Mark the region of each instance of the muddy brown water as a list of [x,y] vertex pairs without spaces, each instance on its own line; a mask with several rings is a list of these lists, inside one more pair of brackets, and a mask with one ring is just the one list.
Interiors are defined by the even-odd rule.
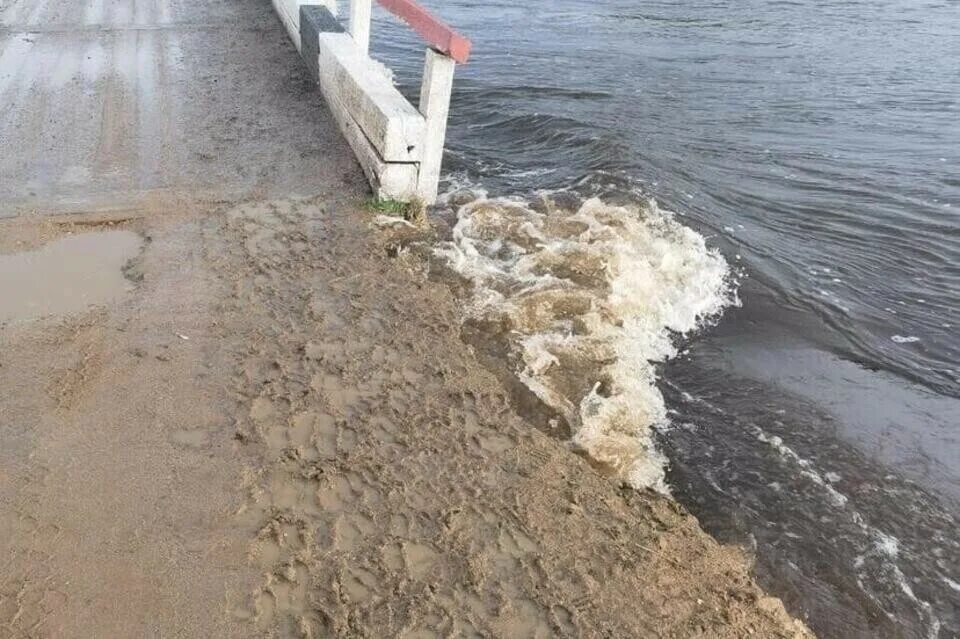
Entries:
[[132,288],[132,284],[123,273],[124,266],[139,254],[142,246],[142,238],[132,231],[114,230],[71,235],[58,239],[35,250],[0,256],[0,322],[30,320],[49,315],[61,315],[83,310],[92,305],[108,302],[121,296]]

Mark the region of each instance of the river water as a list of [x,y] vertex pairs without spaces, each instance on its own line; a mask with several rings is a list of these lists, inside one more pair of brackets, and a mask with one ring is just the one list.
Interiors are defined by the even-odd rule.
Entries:
[[[656,452],[666,457],[666,485],[719,539],[744,544],[756,555],[758,579],[823,637],[960,637],[960,107],[960,4],[954,1],[540,0],[524,2],[434,0],[424,2],[475,41],[471,63],[458,69],[445,165],[451,190],[467,182],[495,195],[532,203],[539,191],[564,192],[619,203],[654,198],[673,220],[697,232],[729,264],[729,285],[739,301],[695,330],[663,323],[676,336],[677,352],[651,358],[667,416],[653,428]],[[415,96],[422,62],[414,36],[382,14],[374,23],[374,54],[394,66],[401,91]],[[699,248],[695,259],[711,259]]]

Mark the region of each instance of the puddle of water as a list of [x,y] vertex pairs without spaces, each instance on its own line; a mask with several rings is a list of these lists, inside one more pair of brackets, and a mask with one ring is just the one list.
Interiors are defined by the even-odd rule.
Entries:
[[97,233],[86,233],[64,237],[33,251],[0,256],[0,323],[33,319],[49,315],[61,315],[81,311],[91,306],[108,302],[132,289],[132,284],[124,277],[122,270],[125,264],[139,253],[142,241],[137,234],[127,231],[108,231]]

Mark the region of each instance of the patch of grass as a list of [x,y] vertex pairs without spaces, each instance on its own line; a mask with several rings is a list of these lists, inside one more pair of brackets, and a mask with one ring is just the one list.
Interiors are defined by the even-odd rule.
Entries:
[[402,202],[391,199],[372,198],[366,202],[366,207],[370,212],[401,218],[411,222],[415,222],[422,218],[424,206],[418,201],[406,202]]

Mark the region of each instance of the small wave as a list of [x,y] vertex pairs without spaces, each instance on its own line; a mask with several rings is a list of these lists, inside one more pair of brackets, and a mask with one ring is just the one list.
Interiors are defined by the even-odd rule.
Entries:
[[584,201],[568,192],[556,191],[532,201],[516,198],[488,198],[482,194],[447,199],[459,202],[452,239],[436,249],[458,273],[474,284],[468,317],[495,327],[513,355],[516,375],[527,388],[569,424],[571,443],[636,487],[650,487],[666,492],[664,456],[655,447],[652,429],[667,423],[667,412],[657,385],[655,364],[676,356],[675,336],[690,334],[736,300],[729,268],[717,250],[707,248],[703,237],[681,224],[652,200],[631,206],[615,206],[593,197]]
[[[828,504],[853,525],[856,534],[852,536],[840,526],[832,534],[842,539],[846,537],[842,547],[856,551],[851,566],[860,593],[874,603],[893,623],[898,623],[905,610],[912,611],[924,628],[928,639],[937,639],[943,624],[939,612],[931,602],[916,593],[912,581],[903,571],[901,563],[912,561],[909,550],[905,553],[900,539],[870,523],[847,495],[839,491],[833,484],[841,479],[838,473],[819,470],[816,460],[802,456],[792,448],[778,435],[773,435],[753,421],[738,421],[738,426],[772,449],[778,459],[796,468],[797,474],[822,489],[828,498],[823,504]],[[722,409],[704,398],[680,390],[682,400],[704,407],[711,413],[724,415]],[[707,477],[707,481],[718,491],[723,492],[713,479]],[[948,586],[953,582],[946,575],[939,576]],[[800,537],[786,531],[785,536]],[[677,386],[670,384],[673,390],[678,391]],[[781,491],[778,483],[775,490]]]
[[784,443],[781,437],[768,434],[757,427],[754,433],[758,440],[771,446],[781,457],[791,460],[801,469],[800,473],[825,490],[830,497],[832,503],[839,507],[846,505],[848,498],[833,487],[830,479],[816,471],[812,462],[800,456],[791,448]]

